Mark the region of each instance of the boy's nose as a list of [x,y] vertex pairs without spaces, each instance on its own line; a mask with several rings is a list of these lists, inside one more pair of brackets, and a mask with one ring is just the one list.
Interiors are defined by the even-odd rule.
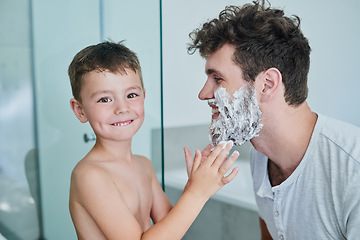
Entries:
[[207,80],[204,85],[200,92],[199,91],[198,97],[200,100],[204,100],[213,99],[214,97],[214,93],[217,87],[217,85],[213,82],[209,80]]
[[115,114],[119,114],[122,113],[127,112],[129,111],[129,107],[126,101],[118,101],[116,104],[115,110]]

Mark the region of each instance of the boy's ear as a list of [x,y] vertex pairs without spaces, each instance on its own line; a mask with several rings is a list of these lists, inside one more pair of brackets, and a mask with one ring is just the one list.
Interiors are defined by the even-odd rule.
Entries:
[[71,108],[76,116],[80,121],[82,123],[83,123],[87,122],[87,118],[82,107],[81,103],[77,100],[73,98],[70,100],[70,104]]
[[280,71],[276,68],[270,68],[265,71],[259,75],[261,84],[260,87],[260,101],[264,101],[263,102],[271,100],[279,91],[282,84],[282,75]]

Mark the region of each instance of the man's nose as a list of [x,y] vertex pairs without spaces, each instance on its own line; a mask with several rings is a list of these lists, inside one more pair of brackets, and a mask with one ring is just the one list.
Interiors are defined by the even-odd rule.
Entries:
[[213,81],[211,81],[208,79],[205,83],[203,87],[199,93],[198,97],[200,100],[204,100],[213,99],[214,97],[214,93],[217,86]]

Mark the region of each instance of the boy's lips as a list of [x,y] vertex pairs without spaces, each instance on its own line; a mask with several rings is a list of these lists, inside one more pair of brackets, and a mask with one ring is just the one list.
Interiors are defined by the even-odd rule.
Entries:
[[129,125],[130,124],[134,121],[132,120],[127,120],[129,121],[124,121],[118,122],[111,124],[114,126],[120,126],[120,127]]

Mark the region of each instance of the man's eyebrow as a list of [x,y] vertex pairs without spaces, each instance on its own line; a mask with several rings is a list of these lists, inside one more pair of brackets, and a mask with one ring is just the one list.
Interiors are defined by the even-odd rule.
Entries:
[[206,70],[206,74],[208,75],[215,74],[221,76],[222,76],[221,72],[218,71],[218,70],[211,68],[207,69]]

